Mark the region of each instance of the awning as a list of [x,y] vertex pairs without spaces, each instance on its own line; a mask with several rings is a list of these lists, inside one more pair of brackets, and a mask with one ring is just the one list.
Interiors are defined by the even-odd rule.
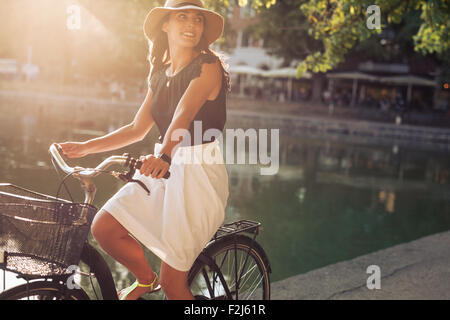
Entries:
[[263,70],[249,66],[243,65],[239,65],[235,66],[230,66],[229,68],[229,72],[233,74],[242,74],[257,75],[261,76],[263,74]]
[[379,77],[359,72],[343,72],[339,73],[331,73],[327,74],[327,78],[334,79],[341,79],[360,80],[375,81],[379,81],[380,79]]
[[[297,78],[297,68],[288,68],[274,69],[266,71],[254,67],[243,65],[238,65],[236,66],[230,66],[229,72],[233,74],[245,74],[261,76],[269,78]],[[311,73],[305,72],[302,78],[311,79],[312,77]]]
[[[297,78],[297,69],[295,68],[283,68],[279,69],[275,69],[262,72],[264,77],[277,78]],[[302,78],[311,79],[312,75],[309,72],[305,72],[302,77]]]
[[435,81],[420,77],[411,75],[406,75],[408,76],[398,76],[384,77],[380,79],[381,82],[386,83],[391,83],[407,85],[411,85],[428,86],[435,87],[439,85]]

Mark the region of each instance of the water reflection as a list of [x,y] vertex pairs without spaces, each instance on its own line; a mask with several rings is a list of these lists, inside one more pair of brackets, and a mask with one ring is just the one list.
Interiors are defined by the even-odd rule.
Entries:
[[450,189],[448,178],[450,159],[448,154],[424,152],[395,147],[395,153],[392,148],[373,145],[356,145],[335,141],[299,139],[284,136],[281,142],[282,163],[278,176],[259,176],[257,170],[250,170],[236,166],[229,166],[233,209],[240,214],[232,218],[259,219],[265,227],[260,240],[267,250],[274,270],[273,278],[280,279],[279,275],[293,275],[351,258],[427,235],[450,229]]
[[[338,140],[291,137],[281,131],[280,142],[280,167],[277,175],[263,176],[258,165],[227,165],[229,177],[230,195],[225,220],[249,219],[261,221],[264,226],[259,241],[267,252],[272,266],[274,281],[425,236],[450,229],[450,184],[449,180],[450,154],[446,153],[408,149],[394,144],[387,146],[354,143]],[[48,146],[55,141],[86,139],[121,126],[118,122],[106,121],[92,124],[75,117],[63,123],[49,120],[47,116],[33,118],[3,114],[0,118],[0,182],[9,182],[38,192],[54,195],[58,187],[58,177],[53,168],[47,150]],[[95,204],[98,208],[123,185],[110,177],[102,176],[96,180],[98,188]],[[158,133],[153,130],[147,139],[135,145],[119,150],[115,154],[127,152],[135,156],[151,152]],[[107,258],[118,288],[128,286],[134,279],[119,263]],[[93,166],[111,153],[91,156],[71,162],[72,165]],[[82,201],[83,197],[77,181],[69,181],[69,187],[77,201]],[[151,264],[159,272],[159,260],[149,252],[145,252]],[[7,286],[14,285],[9,281],[16,281],[8,274]],[[83,285],[90,285],[88,279],[82,278]]]

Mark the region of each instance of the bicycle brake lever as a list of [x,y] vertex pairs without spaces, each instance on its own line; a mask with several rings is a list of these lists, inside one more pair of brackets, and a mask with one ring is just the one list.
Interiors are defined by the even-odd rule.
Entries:
[[149,195],[150,195],[150,191],[145,184],[141,181],[133,179],[131,179],[130,182],[134,182],[139,184],[148,194]]
[[124,174],[122,173],[117,176],[123,181],[126,182],[133,182],[138,183],[150,196],[150,191],[147,187],[142,181],[134,179],[132,179],[133,176],[135,171],[136,170],[132,169],[126,174]]

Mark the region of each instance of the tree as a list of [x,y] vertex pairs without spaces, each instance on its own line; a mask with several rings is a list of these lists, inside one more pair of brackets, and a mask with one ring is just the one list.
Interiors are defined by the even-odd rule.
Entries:
[[264,39],[264,47],[268,53],[284,59],[283,65],[290,65],[292,61],[304,60],[307,56],[322,49],[322,43],[314,39],[308,35],[309,28],[306,17],[301,10],[299,10],[300,3],[306,3],[306,0],[286,0],[282,1],[277,1],[276,4],[269,7],[260,8],[260,17],[261,22],[250,27],[248,31],[255,37]]
[[[301,5],[301,9],[306,16],[311,26],[311,34],[315,39],[323,41],[324,52],[317,52],[308,56],[298,69],[299,74],[307,70],[320,71],[326,71],[344,60],[346,53],[358,43],[367,40],[375,33],[379,33],[389,24],[398,24],[408,12],[415,10],[421,10],[420,17],[423,21],[416,35],[413,36],[414,44],[414,50],[424,55],[435,53],[444,61],[450,50],[449,27],[450,16],[448,2],[444,0],[413,0],[407,1],[365,0],[358,1],[352,0],[313,0]],[[380,10],[380,23],[379,27],[372,29],[368,27],[368,21],[371,17],[367,9],[374,6]]]
[[[301,22],[304,18],[307,22],[307,33],[313,39],[321,42],[322,46],[318,49],[313,45],[309,48],[305,47],[301,53],[311,51],[298,66],[298,75],[301,76],[307,70],[315,72],[325,72],[336,66],[345,59],[347,53],[359,43],[363,42],[378,34],[389,25],[400,24],[407,15],[416,11],[420,12],[420,25],[417,31],[413,36],[414,50],[422,55],[435,54],[442,63],[441,79],[448,78],[448,69],[450,53],[450,43],[449,34],[450,18],[449,3],[445,0],[394,0],[299,0],[284,1],[260,0],[253,2],[254,7],[262,10],[276,6],[293,8],[298,12],[288,14],[284,23],[278,25],[279,47],[288,51],[292,49],[285,41],[290,26],[292,31],[297,30],[297,37],[305,34],[305,25]],[[380,23],[379,28],[368,28],[368,21],[375,18],[374,13],[367,10],[371,5],[380,10]],[[291,41],[290,45],[299,48],[298,44]],[[305,36],[301,41],[308,43]],[[272,36],[272,43],[276,42]],[[289,56],[289,52],[282,55]],[[269,21],[268,26],[272,25]],[[242,4],[247,2],[243,0]]]

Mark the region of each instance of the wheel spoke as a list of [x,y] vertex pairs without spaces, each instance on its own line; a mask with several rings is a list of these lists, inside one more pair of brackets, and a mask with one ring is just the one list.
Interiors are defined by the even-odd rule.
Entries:
[[[267,268],[259,252],[252,248],[253,244],[250,240],[244,240],[240,237],[237,242],[228,241],[226,245],[218,246],[211,256],[219,270],[233,299],[268,299],[270,291]],[[224,285],[219,274],[215,268],[203,266],[196,271],[191,280],[191,289],[195,297],[211,299],[219,299],[227,297]]]

